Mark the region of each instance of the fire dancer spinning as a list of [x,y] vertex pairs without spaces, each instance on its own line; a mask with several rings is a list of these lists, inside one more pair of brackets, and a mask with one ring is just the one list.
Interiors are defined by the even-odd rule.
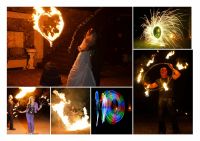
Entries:
[[34,134],[34,114],[36,114],[42,107],[42,106],[41,104],[38,108],[38,104],[39,103],[35,102],[35,98],[32,96],[30,96],[29,99],[27,106],[25,111],[20,111],[20,113],[26,113],[26,117],[28,126],[28,134]]
[[172,76],[170,76],[168,75],[168,71],[166,67],[162,67],[160,70],[160,72],[161,78],[157,79],[154,83],[149,84],[145,82],[144,81],[144,86],[151,89],[159,88],[159,96],[158,107],[159,125],[159,132],[160,134],[164,134],[166,133],[165,118],[165,109],[167,109],[170,115],[171,121],[172,123],[173,133],[179,133],[179,131],[178,122],[177,122],[175,109],[173,105],[173,84],[174,80],[178,79],[180,76],[181,75],[179,71],[174,68],[172,64],[168,64],[169,67],[172,71]]

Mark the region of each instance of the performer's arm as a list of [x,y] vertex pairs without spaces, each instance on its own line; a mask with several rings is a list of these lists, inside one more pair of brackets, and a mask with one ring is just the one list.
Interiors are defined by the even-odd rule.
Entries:
[[171,68],[172,72],[172,77],[175,81],[177,79],[181,76],[181,73],[177,70],[174,68],[172,64],[167,65]]
[[158,87],[158,84],[156,82],[149,84],[145,82],[143,83],[144,87],[149,87],[147,88],[153,89]]

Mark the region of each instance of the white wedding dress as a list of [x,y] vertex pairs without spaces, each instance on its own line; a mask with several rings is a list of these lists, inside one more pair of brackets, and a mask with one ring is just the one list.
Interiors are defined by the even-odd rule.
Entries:
[[[75,61],[72,67],[68,76],[67,85],[68,86],[96,86],[96,83],[93,75],[91,63],[90,58],[91,51],[89,50],[84,50],[86,51],[81,51],[79,52]],[[85,38],[82,43],[79,47],[80,50],[83,50],[87,48],[93,44],[95,43],[89,39],[91,41],[87,41],[89,40]]]

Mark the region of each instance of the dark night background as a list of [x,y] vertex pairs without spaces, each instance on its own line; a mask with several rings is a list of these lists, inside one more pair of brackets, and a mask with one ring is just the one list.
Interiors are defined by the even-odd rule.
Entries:
[[[77,33],[74,41],[70,50],[69,48],[72,38],[74,32],[81,23],[91,15],[93,15],[96,10],[102,7],[56,7],[62,14],[63,19],[65,23],[64,28],[61,34],[53,43],[53,47],[51,49],[48,41],[44,38],[44,54],[42,62],[37,63],[36,68],[43,69],[45,64],[49,61],[54,62],[59,72],[64,75],[68,74],[77,56],[78,52],[77,48],[81,43],[86,32],[91,26],[97,31],[98,37],[97,42],[94,53],[91,59],[92,61],[93,72],[96,73],[95,77],[100,74],[100,82],[97,82],[97,85],[116,86],[122,85],[127,86],[131,86],[132,64],[132,7],[103,7],[101,11],[91,20],[85,25],[80,28]],[[32,14],[34,11],[32,7],[8,7],[7,10],[10,11],[24,13]],[[29,26],[32,27],[33,21],[29,20]],[[13,26],[8,23],[8,27]],[[116,78],[115,82],[111,81]],[[7,31],[11,30],[9,27]],[[33,29],[30,30],[33,32]]]
[[[133,12],[134,17],[133,26],[133,30],[134,36],[133,34],[134,42],[134,48],[149,48],[145,46],[147,45],[142,42],[145,42],[141,39],[140,38],[143,32],[143,29],[141,25],[145,22],[144,21],[143,17],[146,15],[150,21],[151,15],[150,13],[153,13],[154,10],[156,12],[157,10],[162,11],[170,9],[171,10],[178,10],[178,12],[182,13],[182,23],[183,27],[181,28],[183,33],[183,37],[184,39],[183,43],[179,43],[181,44],[181,48],[191,48],[191,38],[190,40],[191,32],[191,7],[134,7]],[[155,47],[154,47],[152,48],[157,48]]]
[[[179,59],[180,62],[186,62],[189,64],[188,68],[184,70],[180,70],[181,76],[175,81],[174,86],[174,101],[175,106],[178,110],[177,114],[181,133],[192,133],[192,129],[193,107],[193,64],[192,57],[193,59],[193,54],[192,50],[176,50],[174,55],[168,60],[165,59],[167,53],[172,50],[159,51],[159,53],[155,50],[156,51],[150,50],[135,50],[134,53],[134,91],[134,103],[135,111],[134,109],[135,120],[134,133],[158,133],[157,126],[157,115],[158,95],[158,91],[154,91],[150,92],[150,97],[145,97],[144,92],[145,92],[144,88],[142,84],[138,84],[136,80],[139,71],[142,67],[146,68],[140,63],[146,64],[149,58],[150,59],[152,54],[157,54],[155,58],[154,64],[159,63],[172,63],[177,70],[176,63]],[[167,65],[159,65],[155,67],[148,72],[145,78],[145,82],[153,83],[158,78],[160,78],[160,68],[164,66],[171,70]],[[171,71],[168,71],[170,75],[171,75]],[[145,68],[144,71],[145,73]]]
[[[92,88],[92,134],[131,134],[132,132],[132,89],[130,88]],[[102,95],[100,94],[107,90],[113,90],[120,93],[123,97],[125,102],[125,110],[124,117],[117,123],[113,125],[108,123],[105,119],[105,121],[102,125],[101,120],[101,111],[98,113],[100,113],[99,118],[99,122],[97,128],[96,125],[96,109],[95,96],[95,92],[98,91],[100,96]],[[131,111],[128,110],[128,107],[131,106]]]

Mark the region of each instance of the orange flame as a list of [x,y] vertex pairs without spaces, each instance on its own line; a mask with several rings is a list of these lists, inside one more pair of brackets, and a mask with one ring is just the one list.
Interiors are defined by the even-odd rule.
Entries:
[[140,71],[140,72],[137,77],[137,81],[139,84],[142,78],[142,74],[144,71],[142,67]]
[[172,51],[168,53],[166,57],[166,59],[168,59],[175,54],[175,51]]
[[46,12],[42,7],[34,7],[35,11],[34,15],[33,13],[33,18],[34,24],[33,28],[39,32],[43,37],[49,41],[50,45],[50,47],[52,47],[53,41],[59,37],[63,29],[64,25],[64,23],[61,12],[54,7],[52,7],[51,6],[50,11]]
[[35,91],[36,87],[19,87],[20,91],[15,97],[17,99],[23,98],[27,93],[30,93]]
[[154,57],[153,55],[152,59],[149,60],[146,65],[148,68],[153,62],[154,64]]
[[65,126],[66,130],[72,131],[86,129],[84,128],[89,128],[90,126],[89,121],[88,123],[89,116],[87,114],[87,110],[84,106],[83,111],[84,115],[83,117],[78,119],[74,122],[70,122],[69,117],[68,115],[64,115],[64,109],[66,105],[70,105],[71,103],[71,101],[69,100],[67,101],[65,97],[65,94],[63,93],[58,93],[58,91],[54,90],[53,93],[57,95],[61,100],[60,103],[52,105],[53,112],[54,110],[58,115],[62,121]]
[[149,89],[150,85],[146,85],[148,86],[144,89],[146,90],[145,93],[145,97],[149,97]]
[[188,65],[187,61],[185,64],[180,64],[182,63],[177,62],[176,67],[179,69],[177,70],[187,69]]
[[164,82],[163,85],[163,89],[164,87],[165,91],[168,91],[169,89],[167,85],[168,84]]

